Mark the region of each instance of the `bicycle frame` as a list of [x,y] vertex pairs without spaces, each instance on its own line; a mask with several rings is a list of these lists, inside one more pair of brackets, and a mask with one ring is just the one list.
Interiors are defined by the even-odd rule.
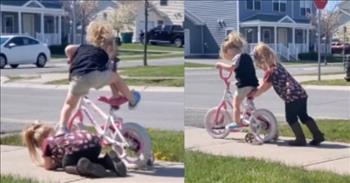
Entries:
[[[227,76],[224,76],[223,69],[224,71],[224,69],[220,67],[219,69],[220,73],[220,78],[224,81],[225,85],[225,88],[223,97],[221,100],[221,101],[218,106],[218,110],[216,111],[215,120],[216,124],[223,120],[221,118],[219,121],[219,110],[220,112],[223,108],[226,112],[229,109],[227,108],[233,109],[232,101],[233,99],[233,95],[230,88],[231,82],[229,81],[234,71],[233,70],[233,69],[230,70]],[[241,117],[241,121],[242,119],[244,123],[249,124],[249,118],[254,111],[255,109],[254,103],[252,98],[248,98],[246,102],[246,106],[242,104],[244,106],[242,111],[243,117]],[[248,117],[248,119],[245,118],[246,114]]]
[[[71,128],[74,122],[74,119],[78,118],[80,124],[84,125],[83,123],[84,114],[86,115],[90,122],[96,130],[100,137],[101,137],[107,141],[108,143],[117,145],[124,148],[129,146],[123,135],[120,130],[122,126],[123,122],[121,118],[114,115],[115,109],[111,108],[109,116],[105,113],[95,104],[86,96],[85,96],[80,99],[77,110],[74,114],[70,119],[68,125],[69,128]],[[90,107],[99,115],[105,120],[104,124],[101,127],[94,118],[90,111],[89,111],[88,107]],[[112,138],[108,135],[108,130],[112,127],[114,130]],[[123,158],[127,155],[126,154],[123,150],[123,154],[119,157]],[[120,142],[114,139],[118,136],[120,140]],[[119,121],[115,121],[118,120],[119,118]]]

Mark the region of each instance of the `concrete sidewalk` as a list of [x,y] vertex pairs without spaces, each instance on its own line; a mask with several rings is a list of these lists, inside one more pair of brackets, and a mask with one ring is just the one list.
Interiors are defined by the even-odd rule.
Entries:
[[107,178],[91,179],[69,174],[61,171],[48,171],[31,163],[29,155],[27,151],[24,147],[14,146],[7,146],[1,145],[1,175],[9,175],[9,174],[18,176],[22,178],[32,178],[41,182],[45,182],[76,183],[105,183],[112,182],[135,183],[135,182],[142,183],[165,183],[163,182],[172,183],[184,183],[184,166],[182,163],[164,162],[156,162],[153,170],[147,171],[134,171],[128,173],[128,177],[122,178],[118,177],[112,178]]
[[190,150],[203,152],[211,154],[218,155],[241,157],[254,157],[254,158],[283,163],[290,166],[297,166],[302,167],[308,170],[320,170],[331,171],[339,174],[350,175],[350,144],[330,142],[324,142],[321,146],[317,147],[305,146],[307,147],[290,147],[282,140],[291,139],[291,138],[280,137],[279,142],[260,145],[252,145],[244,142],[244,133],[232,133],[224,139],[214,139],[209,136],[205,129],[190,127],[185,127],[185,148]]

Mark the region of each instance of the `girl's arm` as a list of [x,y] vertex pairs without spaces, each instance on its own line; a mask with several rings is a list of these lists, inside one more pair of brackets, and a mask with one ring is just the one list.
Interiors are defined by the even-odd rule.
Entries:
[[217,62],[216,64],[216,68],[222,68],[228,71],[230,71],[234,69],[233,65],[226,64],[221,62]]
[[67,45],[65,49],[65,53],[68,59],[68,64],[69,64],[71,63],[76,52],[79,46],[80,45]]
[[55,159],[53,159],[49,157],[44,156],[43,158],[44,160],[44,168],[47,170],[52,170],[56,168],[57,166],[57,165],[54,160]]
[[254,97],[258,97],[259,96],[271,88],[272,84],[270,82],[266,81],[264,81],[262,85],[258,87],[257,91],[254,93]]

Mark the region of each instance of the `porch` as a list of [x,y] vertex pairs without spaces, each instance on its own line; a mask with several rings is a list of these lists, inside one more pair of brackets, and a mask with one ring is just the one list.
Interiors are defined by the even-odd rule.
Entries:
[[275,50],[277,54],[285,59],[290,60],[298,60],[298,54],[304,52],[309,52],[310,44],[310,31],[312,28],[311,24],[307,23],[298,23],[286,15],[285,17],[276,22],[263,21],[257,20],[247,21],[240,24],[240,30],[241,34],[245,37],[248,43],[248,51],[251,52],[258,42],[263,42],[267,44],[273,49]]
[[31,36],[49,45],[59,45],[63,42],[61,41],[62,31],[62,16],[64,16],[64,10],[62,9],[47,8],[43,6],[39,3],[35,1],[27,1],[31,3],[29,4],[27,3],[22,6],[1,5],[1,16],[0,21],[1,27],[0,34],[22,34],[26,35]]

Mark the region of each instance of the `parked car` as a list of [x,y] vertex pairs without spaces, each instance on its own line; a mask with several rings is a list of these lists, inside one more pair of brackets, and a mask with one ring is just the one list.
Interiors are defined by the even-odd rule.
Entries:
[[3,69],[6,65],[10,65],[12,68],[16,68],[20,65],[25,64],[34,64],[40,68],[44,67],[46,63],[50,60],[51,54],[49,49],[47,45],[29,36],[19,35],[0,35],[0,68]]
[[[166,25],[163,27],[159,26],[152,29],[147,33],[148,38],[147,42],[151,44],[164,43],[169,44],[173,44],[177,47],[182,47],[184,43],[184,31],[181,25]],[[144,32],[141,32],[140,35],[140,42],[143,43],[145,42],[144,37]]]
[[345,47],[345,54],[350,54],[350,43],[343,43],[345,44],[338,42],[334,42],[333,44],[332,42],[331,49],[332,54],[342,54]]

